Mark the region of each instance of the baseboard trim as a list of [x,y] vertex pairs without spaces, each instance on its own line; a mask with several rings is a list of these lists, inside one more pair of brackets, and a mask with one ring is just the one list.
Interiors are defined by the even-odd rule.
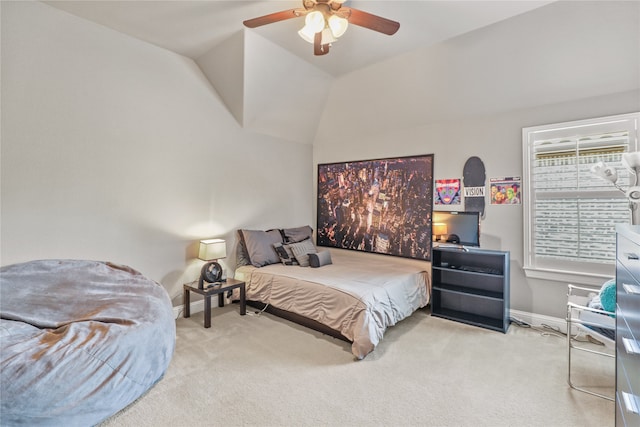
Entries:
[[510,314],[511,318],[522,321],[530,325],[538,327],[543,325],[547,325],[554,328],[558,328],[562,333],[566,333],[567,326],[566,319],[559,318],[533,313],[516,310],[510,310]]
[[[543,325],[547,325],[559,329],[562,333],[566,333],[566,320],[559,318],[533,313],[517,310],[510,310],[510,317],[514,319],[522,321],[530,325],[539,327]],[[204,311],[204,299],[190,303],[190,312],[192,314]],[[183,305],[173,306],[174,319],[176,319],[183,314],[184,309]],[[212,308],[217,306],[217,298],[212,303]]]
[[[190,313],[192,314],[204,311],[204,299],[190,303]],[[184,305],[173,306],[174,319],[176,319],[183,314],[184,310]],[[218,298],[212,298],[212,308],[218,307]]]

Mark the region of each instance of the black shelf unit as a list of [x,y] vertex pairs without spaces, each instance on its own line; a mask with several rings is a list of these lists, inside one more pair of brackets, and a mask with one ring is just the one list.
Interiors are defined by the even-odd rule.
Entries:
[[435,247],[432,253],[432,315],[506,333],[509,326],[509,252],[469,248]]

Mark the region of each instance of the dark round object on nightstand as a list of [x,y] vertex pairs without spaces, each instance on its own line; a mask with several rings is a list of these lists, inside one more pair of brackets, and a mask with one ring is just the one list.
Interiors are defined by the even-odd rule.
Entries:
[[198,285],[198,289],[203,289],[203,282],[214,283],[220,281],[222,276],[222,268],[219,263],[215,261],[211,261],[204,264],[201,270],[201,274]]

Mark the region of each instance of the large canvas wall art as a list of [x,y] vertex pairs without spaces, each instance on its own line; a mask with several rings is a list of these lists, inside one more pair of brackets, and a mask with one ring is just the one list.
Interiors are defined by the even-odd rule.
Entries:
[[433,198],[433,154],[416,156],[322,164],[318,164],[317,211],[317,245],[425,260],[431,259],[431,222]]

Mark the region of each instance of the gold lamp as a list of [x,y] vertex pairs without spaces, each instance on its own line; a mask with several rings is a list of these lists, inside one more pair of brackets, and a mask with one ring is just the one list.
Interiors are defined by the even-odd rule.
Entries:
[[203,265],[198,283],[198,289],[204,289],[204,281],[214,285],[209,285],[208,287],[219,285],[222,283],[222,268],[216,260],[226,258],[226,242],[222,239],[206,239],[200,241],[198,258],[207,262]]
[[448,230],[447,229],[447,224],[443,223],[434,223],[433,226],[433,233],[432,233],[435,237],[436,242],[437,241],[441,241],[443,235],[447,235]]

